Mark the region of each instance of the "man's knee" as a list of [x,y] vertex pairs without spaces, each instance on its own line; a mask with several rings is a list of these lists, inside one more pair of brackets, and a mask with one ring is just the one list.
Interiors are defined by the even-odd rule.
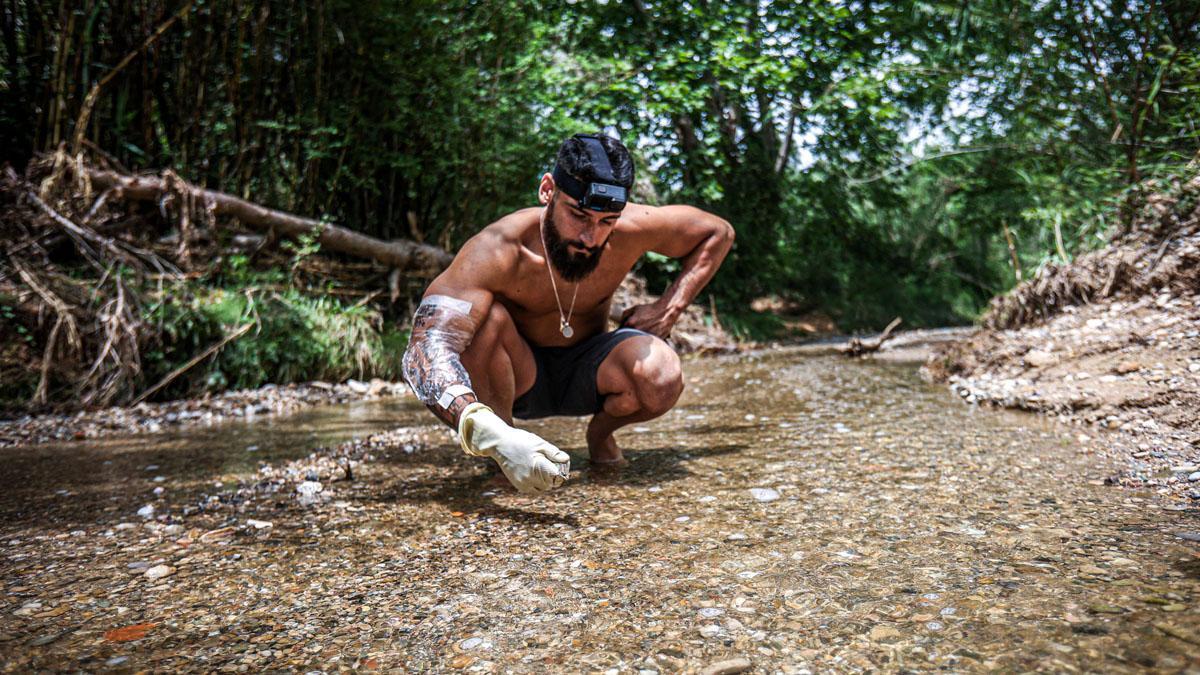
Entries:
[[655,338],[648,357],[639,361],[635,368],[634,381],[638,400],[642,409],[654,415],[661,415],[671,409],[679,399],[684,387],[680,360],[677,354],[662,340]]

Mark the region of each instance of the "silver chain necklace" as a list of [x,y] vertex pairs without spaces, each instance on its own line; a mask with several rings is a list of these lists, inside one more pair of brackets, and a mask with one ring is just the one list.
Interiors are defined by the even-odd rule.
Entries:
[[563,314],[560,297],[551,267],[551,262],[542,227],[539,223],[539,232],[543,245],[543,249],[547,264],[547,268],[554,292],[556,303],[560,317],[560,332],[564,338],[569,339],[573,336],[574,332],[570,324],[570,320],[573,314],[573,310],[579,287],[579,283],[576,283],[569,311],[566,315]]

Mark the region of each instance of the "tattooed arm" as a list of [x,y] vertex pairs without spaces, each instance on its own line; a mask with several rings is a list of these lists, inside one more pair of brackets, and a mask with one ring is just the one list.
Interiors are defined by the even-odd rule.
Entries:
[[486,230],[469,241],[448,269],[431,284],[415,314],[410,343],[403,360],[405,377],[417,395],[439,418],[458,431],[463,450],[470,455],[491,457],[520,492],[540,493],[561,485],[569,476],[569,455],[532,433],[512,427],[476,396],[461,358],[494,302],[493,288],[498,288],[505,278],[510,279],[519,249],[495,233]]
[[485,229],[466,243],[449,267],[431,283],[414,316],[409,345],[403,357],[403,375],[420,400],[440,419],[452,428],[456,428],[460,413],[469,405],[478,401],[461,358],[487,314],[494,300],[493,287],[511,271],[517,250],[500,235]]

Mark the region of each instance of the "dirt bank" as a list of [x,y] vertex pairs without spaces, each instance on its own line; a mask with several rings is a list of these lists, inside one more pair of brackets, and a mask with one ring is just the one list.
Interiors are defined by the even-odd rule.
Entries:
[[940,350],[926,365],[926,373],[935,380],[945,381],[967,401],[1037,411],[1107,431],[1082,433],[1100,449],[1127,456],[1129,468],[1108,478],[1111,483],[1156,486],[1200,499],[1200,208],[1200,176],[1150,197],[1131,228],[1117,235],[1110,244],[1067,265],[1050,266],[1009,293],[994,300],[979,329],[967,338]]

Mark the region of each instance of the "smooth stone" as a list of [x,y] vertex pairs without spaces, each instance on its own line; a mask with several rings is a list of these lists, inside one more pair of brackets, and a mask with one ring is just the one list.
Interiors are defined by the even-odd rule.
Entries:
[[868,636],[872,641],[878,642],[902,637],[902,633],[898,630],[889,626],[876,626],[869,631]]
[[144,574],[146,578],[152,581],[164,578],[173,574],[176,572],[175,568],[164,564],[160,564],[146,570]]
[[739,657],[714,663],[700,670],[698,675],[736,675],[747,671],[753,666],[749,659],[743,657]]
[[750,491],[751,495],[759,502],[769,502],[777,500],[780,498],[780,493],[772,488],[751,488]]

